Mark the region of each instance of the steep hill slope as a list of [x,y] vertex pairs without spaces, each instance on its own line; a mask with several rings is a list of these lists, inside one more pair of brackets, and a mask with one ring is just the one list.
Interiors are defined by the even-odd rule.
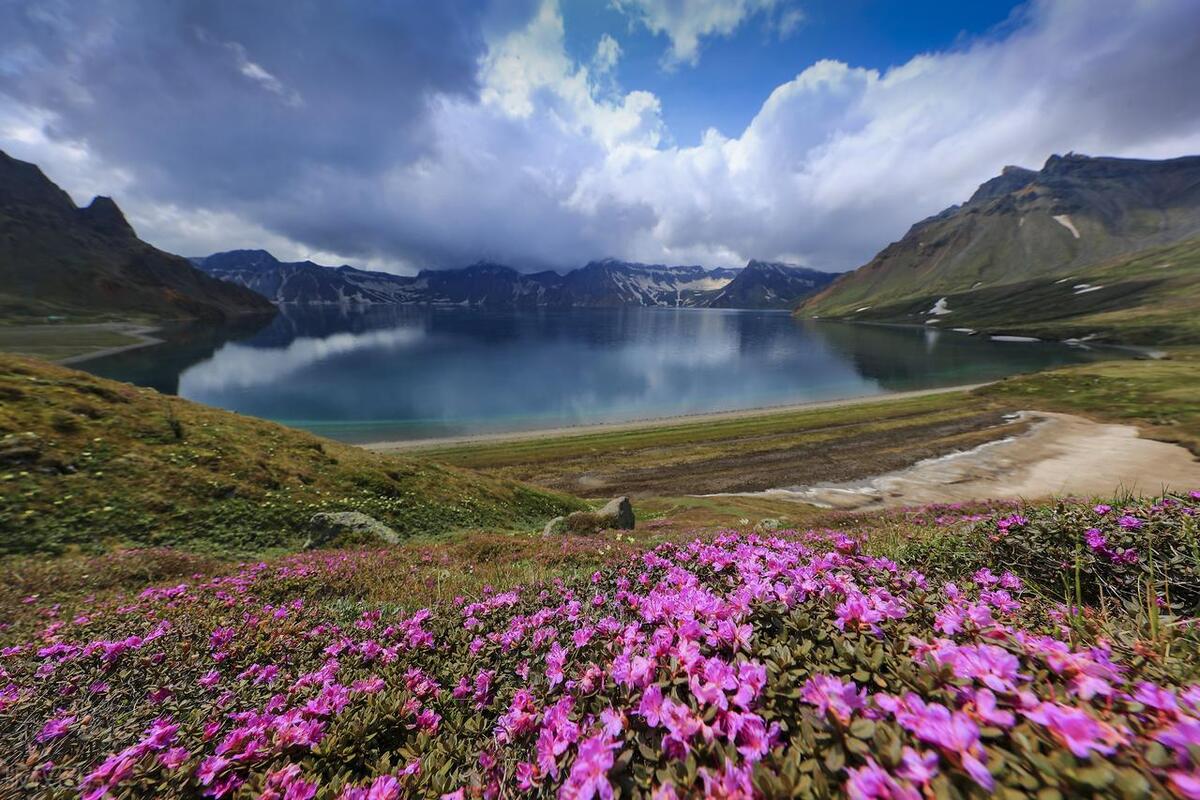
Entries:
[[68,195],[45,176],[37,166],[0,153],[0,316],[13,318],[55,315],[85,317],[189,318],[219,320],[241,315],[273,313],[273,308],[262,297],[242,287],[217,280],[193,268],[184,258],[165,253],[141,241],[111,198],[97,197],[85,208],[77,208]]
[[1080,331],[1097,324],[1083,318],[1139,307],[1151,309],[1168,300],[1175,305],[1197,293],[1195,253],[1200,236],[1200,156],[1158,161],[1090,157],[1073,155],[1051,157],[1039,172],[1012,167],[980,187],[970,200],[914,225],[901,240],[888,246],[866,265],[846,275],[804,303],[799,312],[805,315],[883,321],[927,322],[941,326],[1011,328],[1046,322],[1046,330],[1066,331],[1078,323]]
[[303,541],[305,523],[317,511],[359,510],[380,519],[405,536],[481,527],[531,527],[583,504],[570,498],[413,459],[384,457],[280,426],[30,359],[0,355],[0,555],[73,549],[97,550],[124,545],[167,545],[227,555],[295,547]]

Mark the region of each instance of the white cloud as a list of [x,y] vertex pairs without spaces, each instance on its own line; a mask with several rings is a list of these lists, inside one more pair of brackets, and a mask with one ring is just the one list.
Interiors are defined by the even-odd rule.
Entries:
[[610,35],[606,33],[599,40],[595,54],[592,60],[592,71],[598,75],[604,75],[610,73],[615,67],[622,53],[619,43]]
[[[780,5],[780,0],[611,0],[614,7],[654,33],[668,36],[670,46],[663,63],[668,67],[680,64],[695,65],[699,59],[702,38],[731,35],[747,18],[759,13],[772,11]],[[790,32],[801,19],[789,8],[780,19],[780,31],[784,30],[784,23]]]
[[[266,246],[284,257],[367,264],[402,271],[422,266],[454,266],[489,257],[522,268],[575,266],[603,255],[672,263],[740,264],[750,257],[801,261],[822,268],[857,267],[920,218],[961,200],[1008,163],[1037,167],[1053,152],[1162,157],[1200,152],[1200,99],[1193,82],[1200,69],[1200,38],[1179,34],[1200,27],[1200,7],[1192,0],[1149,0],[1128,4],[1036,0],[1003,36],[986,37],[879,72],[834,60],[819,61],[768,94],[753,121],[735,137],[709,130],[695,147],[671,146],[658,96],[644,91],[623,91],[615,80],[621,45],[605,36],[582,64],[566,54],[563,17],[555,0],[542,0],[521,23],[486,34],[473,92],[432,91],[421,103],[420,151],[389,149],[389,139],[367,133],[363,141],[319,138],[300,158],[290,158],[290,137],[306,135],[307,113],[337,119],[325,107],[340,96],[332,85],[297,83],[309,101],[290,124],[274,124],[260,157],[286,156],[286,191],[271,182],[255,193],[241,191],[242,173],[220,203],[222,165],[246,147],[246,129],[202,137],[204,171],[187,182],[207,181],[208,192],[190,202],[181,177],[151,155],[113,157],[114,130],[103,140],[64,134],[52,91],[43,105],[0,95],[0,147],[39,163],[83,203],[85,192],[115,194],[140,232],[155,244],[191,255],[236,246]],[[679,32],[682,51],[728,24],[698,23],[693,33]],[[345,87],[347,101],[381,107],[388,97]],[[320,129],[340,136],[342,124]]]

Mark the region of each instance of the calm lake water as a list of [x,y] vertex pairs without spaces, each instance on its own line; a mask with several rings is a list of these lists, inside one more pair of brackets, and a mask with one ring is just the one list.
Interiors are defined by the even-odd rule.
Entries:
[[358,312],[329,309],[288,310],[258,329],[183,329],[166,332],[169,342],[82,365],[96,374],[153,387],[203,403],[274,420],[346,441],[366,442],[553,427],[806,402],[982,381],[1040,368],[1112,357],[1114,353],[1050,343],[997,342],[982,337],[919,329],[798,320],[783,312],[680,309],[625,309],[552,312],[486,312],[458,309],[377,308]]

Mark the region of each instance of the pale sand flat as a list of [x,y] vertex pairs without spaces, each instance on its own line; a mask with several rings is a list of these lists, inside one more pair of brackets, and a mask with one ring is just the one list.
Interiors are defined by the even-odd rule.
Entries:
[[1123,491],[1152,496],[1166,489],[1185,490],[1200,489],[1200,462],[1182,446],[1140,438],[1135,426],[1097,423],[1074,415],[1025,411],[1018,417],[1036,421],[1026,433],[991,442],[969,450],[922,461],[907,468],[860,481],[835,484],[790,487],[746,494],[808,503],[823,507],[850,509],[886,508],[985,499],[1037,499],[1068,496],[1081,497],[1109,496]]

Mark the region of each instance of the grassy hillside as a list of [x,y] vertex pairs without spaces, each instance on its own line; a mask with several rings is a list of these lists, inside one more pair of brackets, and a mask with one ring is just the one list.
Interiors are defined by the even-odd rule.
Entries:
[[[1200,237],[1168,247],[1159,247],[1076,270],[1068,274],[951,293],[930,293],[895,301],[876,297],[870,307],[860,311],[859,300],[826,308],[821,317],[835,316],[865,322],[900,322],[935,325],[943,329],[958,328],[1059,339],[1092,337],[1100,340],[1149,345],[1168,345],[1200,342]],[[943,298],[948,313],[931,316],[928,312]]]
[[224,554],[245,554],[299,545],[310,515],[320,510],[360,510],[387,523],[403,535],[436,534],[458,529],[530,527],[562,512],[583,507],[581,502],[505,480],[491,479],[413,459],[380,456],[276,425],[25,358],[0,355],[0,554],[107,549],[124,545],[167,546]]
[[1053,156],[1039,172],[1012,168],[981,186],[969,201],[915,224],[900,240],[887,246],[866,264],[807,300],[797,312],[803,315],[877,322],[924,324],[1059,338],[1094,336],[1105,339],[1154,344],[1196,342],[1200,329],[1196,321],[1200,306],[1200,156],[1149,162],[1144,160]]

